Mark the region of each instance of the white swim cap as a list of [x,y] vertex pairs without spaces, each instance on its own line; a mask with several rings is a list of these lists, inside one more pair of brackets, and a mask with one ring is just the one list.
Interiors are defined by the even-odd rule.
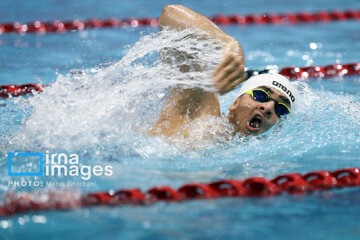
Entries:
[[241,96],[242,95],[246,92],[261,86],[265,86],[273,88],[280,91],[281,92],[288,98],[291,104],[290,108],[294,109],[296,105],[297,99],[297,91],[293,84],[285,77],[283,75],[277,74],[272,74],[266,73],[268,74],[262,74],[254,76],[245,81],[241,87],[239,91],[239,95]]

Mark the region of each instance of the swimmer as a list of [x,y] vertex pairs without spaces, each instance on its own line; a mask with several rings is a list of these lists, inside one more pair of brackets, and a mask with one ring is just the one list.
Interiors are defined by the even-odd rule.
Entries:
[[171,89],[167,102],[158,120],[149,133],[153,135],[171,136],[177,134],[181,134],[184,136],[189,136],[184,127],[190,125],[196,120],[202,119],[206,121],[206,116],[210,116],[221,117],[220,104],[217,94],[224,94],[232,90],[241,83],[244,82],[239,91],[238,96],[233,102],[229,108],[229,113],[226,118],[228,122],[234,126],[234,134],[239,132],[245,135],[257,135],[265,132],[271,128],[280,118],[288,114],[294,109],[297,98],[296,89],[287,78],[279,74],[262,74],[252,77],[247,80],[247,75],[244,69],[245,65],[243,51],[240,45],[235,39],[224,32],[207,18],[181,5],[169,5],[164,8],[159,20],[159,28],[160,32],[164,27],[181,30],[188,29],[193,29],[199,39],[206,38],[210,38],[221,41],[222,46],[223,58],[213,72],[213,83],[217,93],[206,91],[200,88],[189,88],[175,87]]

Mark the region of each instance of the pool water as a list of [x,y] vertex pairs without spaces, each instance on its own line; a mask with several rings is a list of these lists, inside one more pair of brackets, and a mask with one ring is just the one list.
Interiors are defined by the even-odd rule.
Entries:
[[[68,187],[82,193],[137,187],[144,191],[156,185],[168,185],[175,188],[190,182],[207,182],[226,178],[243,179],[253,176],[262,176],[270,179],[281,174],[293,172],[305,173],[317,170],[334,170],[360,166],[360,76],[325,79],[310,79],[306,82],[294,81],[302,98],[296,112],[282,120],[266,134],[256,137],[243,137],[238,135],[230,139],[220,136],[210,141],[202,140],[173,139],[172,144],[160,137],[148,136],[147,131],[156,119],[165,100],[167,88],[179,83],[200,85],[211,89],[211,73],[220,56],[214,42],[200,42],[187,38],[187,32],[177,33],[169,30],[159,34],[156,28],[145,27],[134,29],[126,28],[94,30],[43,35],[29,34],[25,35],[9,34],[0,36],[0,84],[51,83],[42,94],[10,99],[0,99],[0,193],[2,200],[7,191],[34,191],[63,188],[60,183],[69,182],[92,184]],[[53,211],[24,214],[0,219],[0,239],[239,239],[359,239],[360,192],[358,188],[327,191],[304,196],[284,195],[266,198],[242,198],[193,201],[173,204],[161,203],[146,207],[102,207],[69,211]],[[238,40],[244,48],[247,68],[260,69],[274,65],[279,67],[320,65],[359,62],[360,42],[359,23],[352,21],[293,25],[223,26],[223,30]],[[158,1],[107,1],[102,3],[91,1],[28,1],[20,5],[10,1],[1,1],[0,6],[8,11],[0,16],[0,22],[18,22],[118,17],[158,17],[165,3]],[[92,174],[89,180],[76,176],[8,176],[8,153],[16,151],[30,152],[78,154],[80,166],[112,166],[112,176]],[[242,14],[272,12],[359,9],[360,3],[352,1],[315,1],[289,2],[280,0],[272,1],[207,1],[171,1],[166,4],[183,4],[205,15],[241,13]],[[165,46],[196,54],[191,63],[203,64],[204,71],[182,74],[158,60],[159,53]],[[209,124],[196,129],[196,134],[202,136],[206,130],[224,126],[216,119],[209,118]],[[37,171],[37,166],[29,159],[14,165],[18,171]],[[226,114],[228,107],[237,94],[235,90],[220,98],[222,111]],[[14,186],[8,182],[41,180],[45,186]],[[51,188],[47,182],[59,183]],[[196,81],[186,81],[192,76]]]

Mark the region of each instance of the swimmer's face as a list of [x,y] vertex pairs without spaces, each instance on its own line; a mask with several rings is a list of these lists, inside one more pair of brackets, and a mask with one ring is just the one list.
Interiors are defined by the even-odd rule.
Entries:
[[[275,102],[271,100],[267,102],[261,102],[254,100],[250,94],[244,94],[236,99],[233,103],[229,108],[229,112],[228,119],[236,126],[237,130],[246,135],[257,135],[263,133],[267,131],[277,122],[279,118],[275,112]],[[286,96],[279,91],[273,88],[263,87],[258,87],[258,89],[262,89],[269,93],[270,97],[276,101],[285,103],[289,107],[290,103]]]

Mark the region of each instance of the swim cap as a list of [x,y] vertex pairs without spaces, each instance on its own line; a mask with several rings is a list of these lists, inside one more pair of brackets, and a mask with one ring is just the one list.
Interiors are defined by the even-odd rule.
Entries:
[[283,75],[277,74],[272,74],[268,73],[266,74],[262,74],[254,76],[245,81],[239,91],[239,95],[241,96],[242,95],[246,92],[261,86],[265,86],[273,88],[280,91],[282,93],[288,98],[291,104],[290,108],[294,109],[296,105],[297,99],[297,91],[293,84],[285,77]]

